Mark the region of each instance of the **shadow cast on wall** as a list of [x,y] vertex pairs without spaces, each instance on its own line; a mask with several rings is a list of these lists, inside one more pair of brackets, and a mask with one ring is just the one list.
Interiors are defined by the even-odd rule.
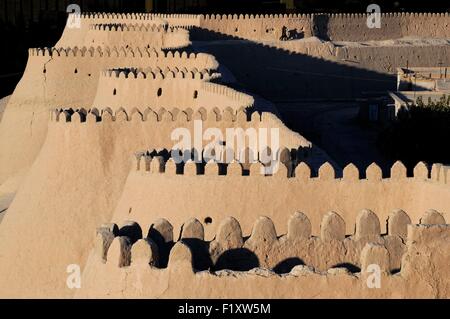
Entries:
[[[273,101],[282,101],[336,99],[354,99],[362,96],[362,92],[396,90],[396,76],[382,73],[299,53],[292,52],[287,50],[200,28],[192,28],[190,31],[192,40],[197,50],[214,55],[220,63],[230,69],[239,84],[267,99]],[[195,41],[209,41],[206,45]]]
[[222,270],[226,269],[236,271],[248,271],[254,268],[259,267],[260,264],[257,256],[253,252],[248,249],[244,248],[238,248],[234,249],[228,250],[221,254],[212,269],[215,271]]

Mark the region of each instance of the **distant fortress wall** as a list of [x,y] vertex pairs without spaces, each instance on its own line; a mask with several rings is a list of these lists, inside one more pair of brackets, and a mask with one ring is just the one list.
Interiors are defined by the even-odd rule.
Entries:
[[214,15],[209,15],[201,16],[200,24],[200,28],[214,32],[218,35],[222,34],[232,37],[241,38],[258,41],[273,40],[279,40],[283,26],[290,30],[294,29],[298,32],[300,37],[309,37],[313,36],[312,20],[312,15],[241,15]]
[[381,13],[381,28],[367,28],[367,14],[331,14],[315,15],[314,22],[319,37],[336,41],[360,41],[379,40],[394,39],[404,37],[450,38],[450,30],[448,26],[450,22],[450,17],[449,13]]
[[258,41],[267,41],[280,40],[282,27],[286,27],[289,30],[295,30],[296,35],[300,38],[306,38],[316,36],[326,40],[339,41],[362,41],[394,39],[411,36],[438,38],[450,38],[450,32],[447,26],[450,22],[450,15],[446,13],[381,13],[381,28],[369,28],[367,24],[368,14],[364,13],[340,14],[267,14],[255,15],[251,14],[205,15],[175,14],[148,14],[144,13],[134,14],[87,13],[80,16],[81,28],[66,29],[57,46],[70,46],[84,37],[92,24],[116,23],[133,24],[152,24],[158,26],[170,25],[174,27],[197,28],[205,29],[221,35]]
[[369,28],[367,24],[368,14],[287,14],[253,15],[205,15],[200,17],[200,27],[224,35],[258,41],[266,41],[280,40],[282,27],[286,27],[288,31],[294,29],[300,38],[315,36],[326,40],[339,41],[362,41],[396,39],[402,37],[413,36],[439,38],[446,38],[450,37],[450,32],[447,26],[450,22],[450,15],[446,13],[381,13],[381,28]]
[[115,47],[113,46],[148,47],[170,49],[174,49],[186,47],[190,44],[188,31],[180,28],[166,28],[162,26],[141,24],[122,24],[118,23],[110,24],[91,24],[83,42],[77,45],[96,46],[106,46]]

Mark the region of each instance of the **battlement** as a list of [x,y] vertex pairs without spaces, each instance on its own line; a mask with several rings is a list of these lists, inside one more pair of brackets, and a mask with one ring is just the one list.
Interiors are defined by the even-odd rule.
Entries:
[[[383,28],[367,28],[367,19],[371,17],[369,13],[345,13],[341,14],[327,13],[301,14],[248,14],[202,15],[200,19],[200,28],[216,34],[259,41],[277,41],[283,38],[283,28],[287,30],[293,35],[293,39],[305,38],[315,36],[325,40],[338,41],[362,41],[395,39],[410,36],[445,38],[449,36],[449,32],[445,27],[450,21],[450,13],[381,13],[379,17]],[[213,36],[207,33],[199,33],[200,36]]]
[[243,101],[245,105],[245,107],[252,107],[254,102],[254,99],[250,96],[244,93],[242,93],[231,88],[227,86],[221,85],[214,83],[205,81],[201,84],[201,88],[206,92],[207,92],[218,95],[226,96],[231,99],[237,101]]
[[[437,164],[432,165],[431,172],[426,164],[421,162],[416,165],[412,176],[408,176],[406,167],[399,161],[393,164],[389,176],[383,176],[381,168],[375,163],[367,167],[363,178],[358,168],[353,164],[348,164],[342,171],[342,176],[338,176],[338,171],[328,162],[323,163],[315,173],[308,164],[301,161],[302,155],[302,149],[289,149],[282,146],[276,150],[267,149],[259,150],[247,146],[240,152],[235,153],[232,149],[222,146],[223,158],[227,157],[227,160],[217,162],[209,162],[195,163],[191,161],[176,164],[169,155],[171,150],[162,150],[157,154],[153,150],[136,152],[136,170],[156,174],[164,173],[172,175],[216,175],[247,176],[259,176],[263,171],[265,176],[276,176],[284,178],[292,178],[301,180],[305,182],[312,181],[331,181],[354,182],[361,181],[380,182],[392,180],[431,181],[447,184],[447,175],[448,167]],[[180,150],[181,159],[187,155],[189,160],[194,160],[195,153],[209,154],[210,150]],[[270,168],[276,172],[272,173],[269,169],[263,169],[268,164],[263,163],[269,158],[284,164]],[[221,164],[229,163],[227,169],[219,169]]]
[[124,23],[113,21],[115,22],[91,24],[89,27],[80,43],[87,45],[93,44],[102,46],[107,45],[147,46],[168,49],[173,49],[185,47],[191,44],[189,37],[189,32],[183,28],[169,27],[165,25],[149,24]]
[[166,21],[151,14],[145,13],[120,13],[98,12],[88,12],[80,14],[74,13],[70,13],[67,21],[72,21],[76,18],[82,20],[82,28],[94,23],[115,23],[120,22],[127,23],[131,23],[135,22],[139,23],[152,24],[162,26],[168,25]]
[[201,15],[189,14],[151,14],[152,18],[160,19],[167,22],[169,26],[184,27],[188,27],[199,26],[200,24]]
[[[151,225],[147,236],[141,235],[142,231],[137,223],[127,221],[121,229],[116,224],[104,224],[97,232],[95,253],[91,254],[88,265],[89,271],[83,274],[83,287],[76,296],[85,298],[99,296],[135,298],[144,296],[155,298],[179,298],[183,296],[190,298],[339,298],[418,298],[426,296],[430,298],[445,298],[448,294],[448,253],[450,234],[450,225],[408,224],[405,214],[400,211],[392,213],[390,223],[392,227],[389,234],[376,235],[376,222],[371,211],[364,210],[357,216],[355,233],[345,238],[339,235],[339,215],[332,212],[326,214],[323,219],[324,233],[317,237],[308,235],[308,219],[303,213],[295,213],[289,220],[289,231],[281,236],[277,234],[273,224],[267,217],[258,217],[249,238],[243,237],[238,221],[232,217],[224,218],[217,230],[215,239],[211,241],[202,240],[202,224],[194,218],[184,223],[179,239],[174,239],[173,228],[167,220],[159,219]],[[395,230],[395,224],[407,232],[407,245]],[[289,252],[283,249],[288,246],[292,248]]]
[[[387,273],[401,271],[402,261],[408,243],[420,241],[423,228],[444,227],[448,233],[450,228],[441,214],[434,210],[429,210],[422,216],[420,225],[413,225],[409,216],[402,210],[396,210],[391,213],[386,221],[389,230],[384,235],[380,229],[380,220],[372,210],[364,209],[358,214],[354,223],[354,233],[346,234],[346,222],[338,213],[331,211],[322,216],[319,236],[312,236],[311,223],[307,215],[298,211],[292,215],[287,222],[287,233],[278,234],[272,220],[264,216],[258,218],[254,223],[249,237],[244,236],[239,222],[233,217],[225,217],[217,227],[213,241],[204,240],[205,226],[199,220],[192,218],[182,224],[178,239],[174,234],[174,228],[166,219],[159,219],[150,225],[149,229],[144,229],[136,222],[126,221],[121,228],[114,224],[107,224],[97,229],[97,233],[95,249],[98,260],[116,267],[127,267],[137,262],[159,268],[170,267],[173,261],[179,259],[177,246],[185,245],[194,271],[210,270],[217,271],[225,270],[248,271],[255,268],[269,269],[275,273],[288,273],[300,264],[320,273],[333,268],[344,268],[351,272],[360,272],[366,263],[368,246],[377,246],[381,251],[382,258],[377,264]],[[426,240],[433,241],[430,235]]]
[[[145,64],[139,62],[136,66],[142,65],[147,67],[151,65],[159,65],[166,70],[170,70],[174,72],[180,71],[186,74],[190,71],[197,72],[199,68],[203,72],[206,70],[213,70],[217,69],[219,65],[216,59],[211,55],[204,53],[188,53],[185,51],[173,50],[165,51],[153,48],[135,47],[126,47],[122,46],[118,47],[79,47],[78,46],[63,48],[29,48],[29,56],[33,63],[35,59],[40,59],[44,57],[52,58],[52,60],[59,58],[91,58],[114,59],[130,59],[127,65],[133,65],[133,59],[151,59]],[[109,68],[115,66],[123,64],[125,62],[118,61],[110,65]]]
[[110,108],[101,109],[93,108],[90,109],[82,108],[75,110],[71,109],[53,109],[50,113],[50,122],[75,123],[89,123],[119,121],[126,121],[159,122],[163,121],[184,122],[190,122],[196,120],[206,121],[208,119],[215,121],[226,121],[233,122],[237,121],[256,122],[263,122],[266,117],[261,117],[259,113],[247,111],[243,109],[235,110],[228,108],[223,110],[215,109],[208,111],[204,108],[200,108],[196,110],[190,108],[184,109],[173,108],[171,109],[161,108],[157,109],[147,108],[140,110],[135,108],[129,112],[122,108],[120,108],[114,111]]
[[165,19],[169,18],[170,19],[195,19],[201,16],[202,15],[192,14],[168,14],[156,13],[152,13],[148,15],[152,16],[150,17],[155,17]]
[[[416,18],[431,18],[450,17],[450,13],[446,12],[445,13],[425,12],[420,13],[416,12],[383,12],[379,15],[383,18],[399,17]],[[316,15],[322,15],[331,17],[336,18],[366,18],[371,14],[367,13],[321,13]]]
[[[101,75],[104,77],[116,78],[125,79],[129,78],[134,79],[187,79],[208,80],[220,78],[220,74],[207,69],[200,70],[200,71],[195,68],[189,71],[184,67],[181,71],[177,67],[171,68],[167,67],[164,71],[158,67],[154,68],[125,68],[104,70]],[[176,52],[177,53],[169,58],[181,58],[179,52]]]
[[126,56],[135,57],[162,58],[198,59],[206,57],[210,59],[214,59],[211,55],[203,53],[188,53],[185,51],[165,51],[153,48],[127,47],[123,46],[117,47],[84,47],[86,46],[81,47],[73,46],[75,47],[61,48],[54,47],[50,48],[49,47],[41,48],[31,48],[28,50],[30,56],[61,57],[128,57]]
[[[107,106],[117,110],[120,106],[128,111],[147,105],[153,107],[169,109],[174,108],[185,109],[189,108],[194,109],[204,108],[210,110],[217,108],[222,111],[229,107],[233,110],[252,107],[254,103],[253,97],[223,85],[209,82],[209,80],[218,78],[220,74],[197,68],[192,65],[188,71],[183,64],[175,61],[183,61],[177,53],[170,68],[166,67],[164,71],[157,67],[147,68],[120,68],[108,70],[101,75],[98,83],[96,96],[91,107],[103,108]],[[166,60],[171,61],[172,52]]]
[[126,32],[124,31],[143,32],[154,32],[158,33],[165,32],[176,32],[180,30],[172,27],[168,28],[167,27],[154,24],[140,24],[134,23],[136,24],[128,23],[99,23],[90,25],[90,30],[103,31],[119,31]]
[[205,15],[201,15],[201,18],[205,20],[238,20],[259,19],[311,19],[315,14],[207,14]]
[[[152,20],[154,18],[153,15],[146,13],[115,13],[95,12],[88,12],[84,13],[78,14],[81,18],[94,19],[109,19],[113,20],[124,19],[148,20]],[[77,15],[75,14],[71,13],[73,14],[71,15]]]
[[[335,18],[354,18],[367,17],[369,13],[332,13],[280,14],[207,14],[203,15],[189,14],[166,14],[144,13],[99,13],[91,12],[89,13],[82,13],[80,18],[99,19],[109,19],[113,20],[122,19],[151,20],[156,18],[165,19],[194,19],[198,18],[207,19],[234,19],[238,20],[249,19],[277,19],[302,18],[309,19],[315,16],[327,16]],[[384,12],[380,14],[383,17],[425,17],[429,18],[442,17],[449,17],[450,15],[448,12],[442,13],[438,13],[424,12],[420,13],[414,12]]]
[[[353,18],[366,18],[372,14],[366,13],[313,13],[309,14],[211,14],[201,15],[201,18],[207,20],[235,20],[258,19],[310,19],[319,16],[327,16],[327,17],[344,19]],[[422,13],[412,12],[411,13],[405,12],[383,12],[379,15],[383,18],[402,17],[411,18],[435,18],[450,17],[450,13],[447,12],[443,13],[436,13],[426,12]]]

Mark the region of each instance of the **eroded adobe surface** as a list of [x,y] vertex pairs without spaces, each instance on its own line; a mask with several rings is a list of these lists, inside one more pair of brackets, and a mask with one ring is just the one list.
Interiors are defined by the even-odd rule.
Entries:
[[[191,219],[183,224],[179,239],[175,241],[172,226],[165,218],[155,221],[147,231],[134,222],[125,222],[121,228],[114,224],[104,225],[97,230],[96,248],[90,255],[83,277],[84,287],[77,293],[77,297],[107,296],[112,297],[172,297],[281,298],[317,297],[326,298],[444,298],[449,294],[450,282],[445,275],[450,270],[448,262],[449,232],[448,225],[436,224],[411,224],[408,215],[402,211],[393,212],[389,218],[389,230],[387,234],[380,236],[379,221],[373,212],[364,209],[357,217],[355,234],[345,237],[344,222],[338,214],[331,212],[323,216],[320,236],[311,236],[311,226],[307,216],[297,212],[289,218],[287,235],[278,235],[271,220],[261,216],[254,224],[250,237],[244,239],[238,221],[232,217],[224,218],[219,226],[214,240],[205,243],[203,228],[199,220]],[[379,265],[380,279],[378,289],[370,285],[371,265]]]

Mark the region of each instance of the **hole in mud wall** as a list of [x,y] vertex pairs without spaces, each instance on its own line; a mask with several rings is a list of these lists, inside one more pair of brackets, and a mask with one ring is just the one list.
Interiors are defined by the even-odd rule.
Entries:
[[207,217],[204,219],[204,223],[207,224],[207,225],[212,223],[212,218],[211,217]]
[[44,67],[43,72],[45,75],[46,73],[46,69]]
[[77,74],[78,72],[77,68],[75,68],[74,73]]
[[157,95],[159,98],[162,94],[162,88],[159,88],[157,92]]
[[117,90],[115,88],[113,91],[113,92],[114,97],[117,93]]
[[237,33],[238,32],[238,28],[235,28],[235,32]]
[[196,90],[195,89],[193,96],[194,99],[197,99],[198,95],[198,91]]

